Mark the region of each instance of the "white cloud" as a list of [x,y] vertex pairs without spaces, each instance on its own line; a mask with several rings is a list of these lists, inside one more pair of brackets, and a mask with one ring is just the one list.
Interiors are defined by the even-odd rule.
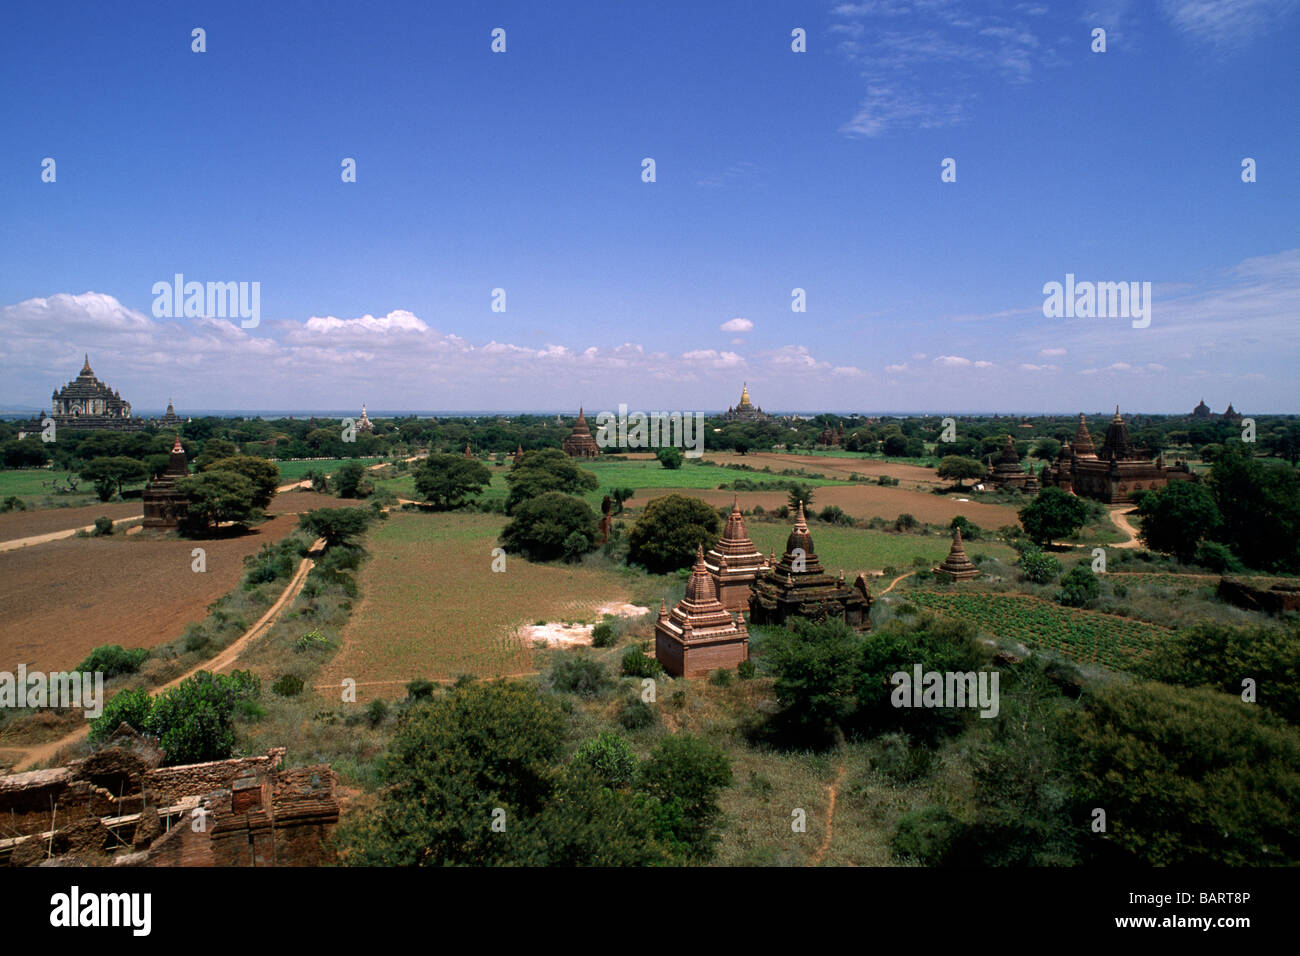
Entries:
[[1039,349],[1039,354],[1046,357],[1058,357],[1066,355],[1068,351],[1064,348],[1058,347]]
[[722,323],[720,327],[721,331],[735,333],[749,332],[753,330],[754,324],[751,320],[741,317],[737,317]]

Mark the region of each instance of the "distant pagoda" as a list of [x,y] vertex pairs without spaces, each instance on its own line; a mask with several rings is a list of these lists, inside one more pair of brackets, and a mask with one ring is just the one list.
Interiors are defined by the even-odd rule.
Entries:
[[702,547],[697,546],[697,556],[682,599],[670,611],[662,601],[655,627],[655,657],[669,674],[688,678],[706,675],[718,669],[733,669],[748,658],[748,633],[743,614],[734,619],[718,598],[717,588],[706,564]]
[[747,383],[743,384],[740,402],[734,407],[729,407],[727,411],[723,416],[723,420],[727,422],[763,422],[771,420],[771,416],[765,414],[760,406],[755,406],[751,401],[747,388]]
[[944,562],[932,570],[936,575],[945,576],[954,580],[963,580],[976,577],[982,572],[970,561],[965,552],[961,536],[960,526],[954,528],[952,544],[948,555]]
[[600,449],[591,433],[582,408],[580,408],[578,419],[571,434],[565,438],[562,444],[563,451],[572,458],[595,458],[599,456]]
[[146,429],[146,422],[138,417],[132,417],[130,403],[121,398],[120,393],[98,380],[91,368],[86,354],[82,369],[77,377],[63,388],[52,393],[51,417],[58,427],[71,429],[137,431]]
[[521,443],[517,443],[517,448],[512,458],[513,464],[518,465],[522,460],[524,453]]
[[364,433],[372,433],[374,429],[373,423],[368,418],[366,404],[363,403],[360,419],[356,423],[356,431]]
[[841,619],[851,626],[861,630],[870,629],[869,613],[872,600],[864,575],[859,574],[852,587],[845,586],[843,572],[837,580],[825,572],[814,550],[802,502],[800,502],[794,527],[788,538],[785,553],[779,562],[765,570],[755,581],[750,599],[751,622],[758,625],[773,624],[785,625],[793,616],[815,620]]
[[1001,453],[996,462],[990,467],[986,481],[1000,489],[1009,490],[1013,489],[1029,494],[1038,492],[1038,477],[1032,472],[1026,472],[1015,449],[1013,438],[1008,434]]
[[189,475],[188,459],[177,436],[170,454],[168,463],[163,473],[150,482],[143,493],[143,528],[175,529],[188,514],[189,500],[175,489],[176,481]]
[[721,603],[730,611],[741,611],[748,608],[751,586],[769,566],[768,562],[755,546],[747,531],[737,498],[733,500],[733,507],[720,540],[704,556],[705,564],[715,583]]

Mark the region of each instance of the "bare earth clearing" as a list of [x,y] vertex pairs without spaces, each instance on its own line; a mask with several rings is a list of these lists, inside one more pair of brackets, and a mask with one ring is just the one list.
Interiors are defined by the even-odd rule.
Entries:
[[142,503],[138,500],[133,501],[115,502],[79,507],[12,512],[0,515],[0,541],[6,541],[91,525],[97,517],[106,516],[115,520],[123,518],[142,515]]
[[589,568],[534,564],[509,555],[504,573],[490,569],[504,517],[472,513],[420,514],[395,512],[369,535],[365,545],[372,555],[360,572],[361,597],[343,634],[343,647],[320,673],[316,692],[335,699],[343,677],[357,681],[358,699],[402,697],[404,684],[416,678],[447,680],[466,673],[484,677],[520,674],[534,669],[532,644],[525,630],[539,621],[596,621],[601,607],[626,602],[630,596],[617,573]]
[[[180,636],[188,623],[203,618],[208,605],[234,588],[243,576],[243,558],[293,532],[297,519],[287,515],[269,519],[250,533],[239,537],[199,541],[119,535],[94,538],[69,538],[32,548],[0,553],[0,618],[5,625],[0,637],[0,669],[14,670],[19,662],[48,671],[77,665],[93,647],[112,642],[128,647],[154,647]],[[191,568],[193,547],[205,548],[207,571],[197,574]]]

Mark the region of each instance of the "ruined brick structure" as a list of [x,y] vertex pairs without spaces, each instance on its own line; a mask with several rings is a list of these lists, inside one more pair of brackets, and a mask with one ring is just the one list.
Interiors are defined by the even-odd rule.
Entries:
[[697,556],[682,599],[670,612],[662,601],[656,625],[656,657],[667,672],[675,676],[693,677],[704,676],[717,669],[733,669],[748,658],[748,631],[742,614],[735,620],[719,600],[715,583],[706,565],[702,548],[697,547]]
[[162,768],[162,754],[150,740],[138,737],[124,724],[104,748],[65,767],[0,776],[0,817],[5,824],[0,846],[0,864],[15,866],[43,864],[109,866],[263,866],[323,865],[333,859],[323,844],[339,818],[335,776],[329,765],[281,769],[284,748],[269,750],[266,755]]

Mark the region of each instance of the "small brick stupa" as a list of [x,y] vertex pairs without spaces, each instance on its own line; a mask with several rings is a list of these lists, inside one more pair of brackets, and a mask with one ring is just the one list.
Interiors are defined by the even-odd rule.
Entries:
[[754,584],[750,599],[751,621],[756,624],[785,624],[794,616],[818,621],[841,619],[858,630],[870,629],[869,613],[872,602],[864,575],[859,574],[853,587],[845,586],[843,572],[837,580],[825,572],[815,552],[802,501],[800,503],[795,525],[787,540],[786,550],[782,558],[758,577]]
[[189,476],[188,460],[178,436],[171,451],[167,467],[160,476],[148,484],[143,494],[143,528],[176,529],[188,512],[189,500],[175,489],[176,480]]
[[751,586],[769,566],[767,559],[757,549],[749,536],[736,497],[721,538],[704,556],[705,564],[715,583],[721,603],[728,611],[739,612],[748,608]]
[[735,620],[718,599],[716,584],[706,565],[702,547],[697,547],[697,557],[682,600],[669,612],[663,601],[655,627],[655,657],[669,674],[688,678],[706,675],[718,669],[733,669],[748,658],[748,631],[742,615]]
[[963,580],[977,577],[981,572],[969,559],[964,550],[961,536],[960,527],[955,527],[949,555],[941,565],[933,569],[935,574],[945,576],[953,580]]
[[579,415],[572,433],[563,441],[562,446],[564,452],[572,458],[594,458],[599,456],[600,449],[591,433],[581,406]]

